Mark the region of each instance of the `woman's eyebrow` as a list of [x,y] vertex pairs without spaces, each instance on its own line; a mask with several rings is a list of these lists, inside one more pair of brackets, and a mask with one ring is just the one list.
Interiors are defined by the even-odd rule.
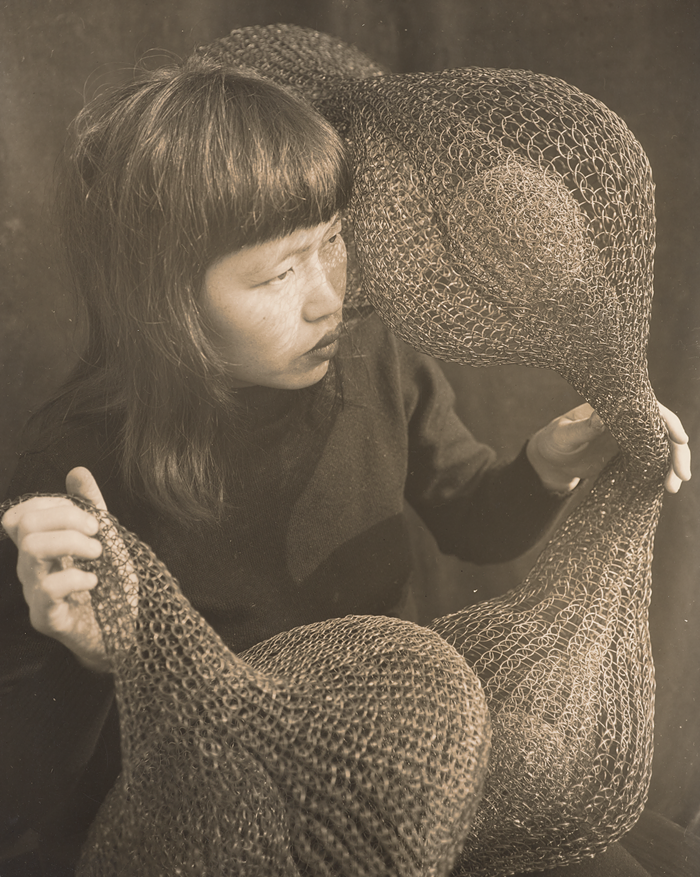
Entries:
[[[242,276],[247,280],[255,280],[259,274],[273,274],[276,267],[285,261],[296,256],[303,255],[310,251],[316,243],[316,241],[310,243],[301,245],[288,250],[284,250],[277,254],[269,258],[261,257],[260,261],[241,272]],[[324,235],[331,231],[332,227],[340,222],[341,218],[340,212],[328,222]]]
[[[316,242],[315,240],[314,242],[294,248],[290,250],[285,250],[278,261],[283,261],[288,258],[299,255],[303,255],[312,249]],[[333,227],[336,224],[340,221],[341,217],[338,212],[327,224],[327,227],[324,233],[325,236]]]

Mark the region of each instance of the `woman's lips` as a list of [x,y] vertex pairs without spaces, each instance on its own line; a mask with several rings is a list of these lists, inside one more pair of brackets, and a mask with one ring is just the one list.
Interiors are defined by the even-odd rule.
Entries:
[[325,351],[325,349],[335,344],[339,339],[342,333],[342,325],[339,325],[332,331],[323,336],[315,346],[309,352],[313,353],[321,351]]

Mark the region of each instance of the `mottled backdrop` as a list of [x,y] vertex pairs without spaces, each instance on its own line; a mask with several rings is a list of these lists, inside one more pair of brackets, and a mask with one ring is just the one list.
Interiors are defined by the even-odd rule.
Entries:
[[[680,414],[700,453],[698,255],[700,75],[700,4],[693,0],[328,0],[13,0],[5,0],[0,16],[0,259],[1,297],[0,312],[0,488],[5,488],[19,445],[19,430],[28,413],[53,389],[74,359],[71,306],[53,246],[49,196],[53,166],[69,121],[98,86],[122,76],[148,51],[156,60],[186,55],[191,49],[239,26],[286,21],[325,30],[353,43],[395,71],[428,70],[471,65],[528,69],[561,77],[600,99],[625,119],[649,154],[657,186],[658,239],[655,308],[650,351],[652,381],[661,400]],[[657,541],[651,622],[658,681],[656,754],[650,805],[665,815],[700,832],[700,603],[700,473],[695,481],[666,502]],[[505,453],[515,453],[527,434],[577,401],[570,389],[554,374],[511,367],[479,371],[447,366],[446,370],[458,393],[460,411],[474,431]],[[529,560],[484,571],[436,558],[428,537],[416,525],[425,579],[416,596],[422,614],[441,614],[464,600],[490,595],[519,581]],[[426,577],[440,586],[427,592]]]

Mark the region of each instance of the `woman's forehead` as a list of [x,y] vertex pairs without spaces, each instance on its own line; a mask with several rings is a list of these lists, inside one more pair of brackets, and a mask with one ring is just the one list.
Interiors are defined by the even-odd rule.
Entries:
[[324,238],[338,221],[339,217],[335,216],[329,222],[307,228],[298,229],[291,233],[280,238],[243,248],[227,257],[239,272],[244,275],[253,275],[297,256],[312,252],[322,244]]

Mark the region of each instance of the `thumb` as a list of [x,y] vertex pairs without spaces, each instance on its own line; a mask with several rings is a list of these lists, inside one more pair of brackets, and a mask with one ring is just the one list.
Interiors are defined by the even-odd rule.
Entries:
[[573,454],[582,449],[599,436],[605,432],[605,425],[597,413],[588,404],[577,408],[562,417],[557,425],[555,433],[555,439],[561,453],[568,453]]
[[98,508],[103,510],[107,510],[107,506],[95,479],[89,470],[84,467],[75,467],[66,475],[66,489],[68,494],[75,496],[88,501]]

